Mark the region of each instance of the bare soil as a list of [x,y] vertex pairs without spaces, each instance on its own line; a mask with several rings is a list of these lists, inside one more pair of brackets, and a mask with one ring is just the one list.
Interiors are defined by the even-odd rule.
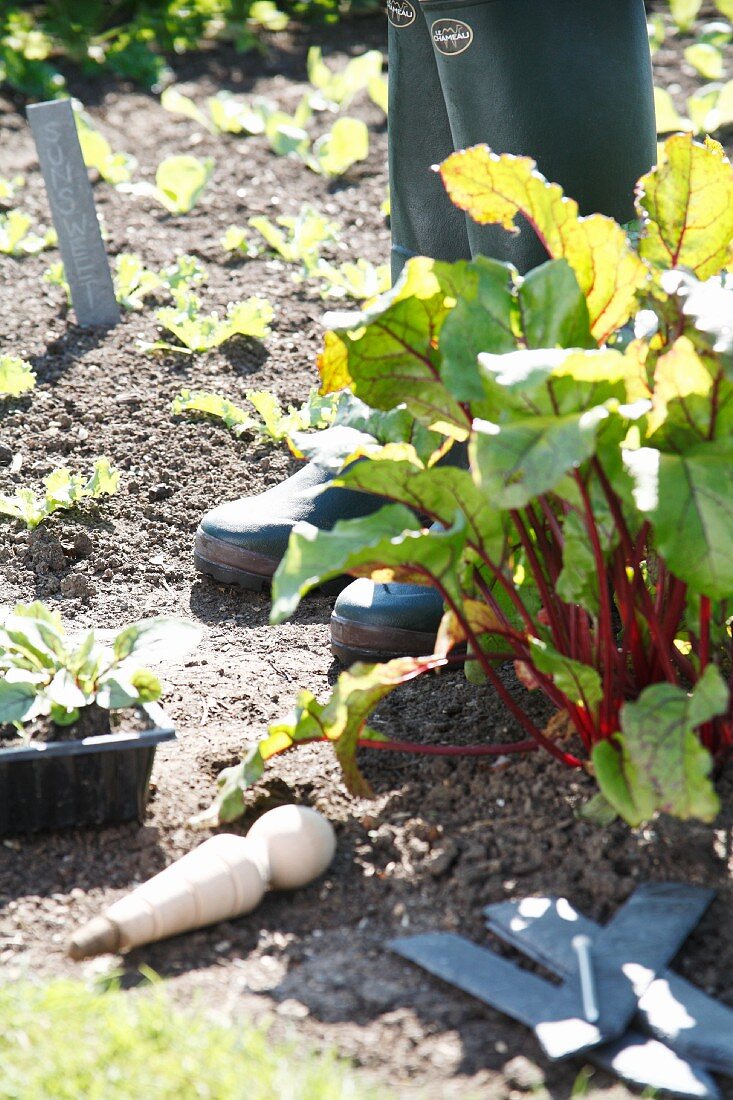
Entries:
[[[273,1014],[278,1028],[293,1027],[316,1047],[334,1044],[396,1095],[509,1097],[534,1088],[567,1098],[582,1064],[549,1065],[527,1030],[398,960],[385,947],[394,934],[446,928],[486,943],[481,910],[490,901],[545,892],[564,895],[589,916],[605,922],[641,880],[682,880],[716,887],[718,897],[677,961],[680,972],[733,1006],[733,804],[730,775],[720,781],[725,809],[713,827],[664,820],[637,832],[617,823],[604,831],[576,821],[575,810],[592,792],[591,783],[540,754],[493,764],[363,753],[363,767],[378,793],[375,802],[357,802],[346,794],[330,749],[313,746],[277,761],[253,797],[248,823],[266,807],[290,800],[311,804],[330,816],[339,832],[337,859],[325,879],[294,896],[270,895],[254,916],[135,952],[126,958],[75,965],[64,954],[71,930],[203,839],[187,822],[211,801],[215,776],[288,709],[302,687],[324,695],[337,672],[327,642],[331,600],[316,595],[280,628],[268,626],[269,597],[217,586],[192,570],[192,538],[200,517],[213,503],[272,487],[297,467],[285,451],[238,440],[216,423],[171,416],[170,402],[183,386],[217,390],[240,402],[248,388],[271,388],[285,401],[302,401],[315,381],[324,305],[314,286],[294,283],[286,266],[270,258],[228,261],[218,242],[226,228],[255,214],[295,213],[306,200],[343,224],[342,242],[331,255],[385,261],[389,234],[379,209],[386,193],[386,131],[381,113],[364,99],[351,109],[371,125],[370,159],[336,185],[269,151],[263,139],[214,138],[193,123],[164,113],[155,97],[120,83],[89,84],[70,73],[71,86],[115,147],[135,153],[144,179],[167,154],[190,151],[217,159],[213,181],[192,213],[180,218],[98,182],[94,190],[112,254],[131,249],[156,269],[181,252],[195,252],[209,269],[203,304],[215,309],[254,293],[267,295],[277,308],[274,332],[265,345],[241,339],[205,356],[145,356],[135,342],[158,335],[153,309],[129,315],[107,335],[81,330],[41,274],[56,254],[0,261],[0,350],[29,359],[39,376],[36,392],[4,406],[0,420],[0,490],[39,482],[55,465],[87,470],[97,454],[106,454],[123,473],[121,492],[95,509],[55,518],[30,535],[7,521],[0,526],[0,604],[40,597],[59,607],[72,626],[112,629],[139,617],[167,613],[192,617],[204,627],[204,643],[181,667],[164,667],[166,702],[181,739],[158,750],[153,796],[145,824],[6,840],[0,846],[0,962],[3,978],[93,974],[118,964],[131,984],[143,963],[167,978],[180,999],[196,996],[241,1020]],[[491,689],[471,687],[454,671],[407,686],[380,708],[377,723],[397,738],[472,743],[520,736]],[[274,98],[293,107],[304,89],[307,34],[274,37],[267,56],[241,56],[222,48],[176,62],[181,85],[198,100],[222,87]],[[49,217],[29,131],[17,103],[0,98],[0,174],[27,174],[22,204],[39,221]],[[340,57],[385,44],[382,20],[360,20],[325,35],[326,56]],[[658,54],[658,84],[693,86],[676,46]],[[589,1096],[626,1097],[629,1090],[599,1072],[592,1077]]]

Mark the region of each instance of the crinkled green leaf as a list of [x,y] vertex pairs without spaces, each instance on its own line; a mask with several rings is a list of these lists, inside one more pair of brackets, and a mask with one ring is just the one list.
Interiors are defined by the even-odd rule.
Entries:
[[540,416],[521,421],[514,421],[501,426],[487,421],[475,420],[470,446],[472,461],[481,488],[495,507],[506,509],[522,508],[538,495],[553,489],[567,472],[579,466],[594,454],[599,424],[609,415],[605,408],[597,407],[582,413],[557,417]]
[[[596,343],[591,332],[587,300],[580,288],[574,271],[564,258],[546,263],[530,272],[523,281],[518,292],[519,309],[521,317],[521,329],[528,348],[594,348]],[[486,347],[480,350],[494,352],[505,349]]]
[[18,396],[29,391],[35,387],[36,377],[31,365],[20,358],[7,355],[0,355],[0,397],[13,396]]
[[466,278],[467,264],[448,265],[418,257],[408,262],[401,278],[394,288],[360,313],[329,315],[328,320],[338,334],[326,333],[334,338],[328,343],[318,364],[324,381],[324,393],[350,385],[355,395],[373,408],[388,410],[404,405],[412,415],[427,427],[442,425],[464,438],[469,426],[469,418],[449,391],[441,376],[442,359],[438,346],[443,323],[455,304],[459,286]]
[[470,264],[465,266],[456,305],[445,317],[440,335],[440,350],[442,354],[441,376],[453,397],[460,401],[480,400],[483,396],[483,388],[478,369],[478,355],[483,352],[504,353],[516,349],[519,326],[518,304],[511,285],[511,268],[487,257],[478,257]]
[[450,466],[435,466],[423,469],[409,461],[390,456],[391,450],[388,446],[382,453],[378,452],[352,465],[334,483],[348,488],[366,491],[404,505],[421,514],[426,514],[447,528],[453,523],[457,507],[461,510],[466,522],[466,540],[476,548],[482,547],[495,561],[501,557],[504,535],[502,519],[485,492],[476,485],[469,471]]
[[25,721],[34,707],[37,693],[36,688],[31,684],[24,682],[11,682],[4,678],[0,682],[0,725],[9,724]]
[[727,444],[712,442],[697,447],[683,455],[665,454],[649,447],[624,453],[626,466],[634,482],[634,496],[638,509],[651,521],[657,548],[669,568],[695,591],[716,599],[733,597],[733,449]]
[[729,700],[729,692],[717,668],[709,664],[690,696],[682,688],[669,684],[655,684],[645,689],[636,701],[627,703],[621,711],[622,731],[611,741],[598,743],[593,750],[593,763],[602,792],[627,823],[637,826],[649,820],[658,812],[670,813],[682,819],[695,818],[710,822],[717,816],[721,804],[710,780],[713,760],[695,732],[700,725],[726,712]]

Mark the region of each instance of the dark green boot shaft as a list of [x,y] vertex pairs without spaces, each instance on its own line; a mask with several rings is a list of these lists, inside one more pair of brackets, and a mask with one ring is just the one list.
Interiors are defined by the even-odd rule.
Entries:
[[[531,156],[546,179],[561,184],[566,194],[578,201],[582,215],[600,211],[623,224],[634,218],[633,194],[635,183],[656,162],[656,138],[651,61],[643,0],[428,0],[420,5],[430,30],[456,149],[486,142],[495,152]],[[468,230],[474,255],[481,253],[512,262],[523,272],[548,258],[527,224],[517,238],[494,226],[480,226],[468,218]]]
[[465,215],[450,202],[439,176],[432,168],[455,151],[430,37],[416,0],[387,0],[389,27],[389,107],[388,130],[389,144],[393,281],[397,278],[406,260],[412,255],[424,255],[440,260],[451,261],[471,258]]

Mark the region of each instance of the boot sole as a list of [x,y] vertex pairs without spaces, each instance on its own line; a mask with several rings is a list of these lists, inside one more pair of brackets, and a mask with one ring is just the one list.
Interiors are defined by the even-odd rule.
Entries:
[[334,614],[330,621],[332,655],[347,667],[357,662],[378,663],[400,657],[430,655],[434,650],[437,633],[414,631],[402,628],[377,626],[355,622]]
[[[194,563],[196,570],[222,584],[232,585],[251,591],[262,591],[271,587],[272,579],[280,562],[233,545],[206,533],[199,528],[195,537]],[[340,576],[325,583],[317,590],[326,595],[338,595],[353,578],[346,576]]]

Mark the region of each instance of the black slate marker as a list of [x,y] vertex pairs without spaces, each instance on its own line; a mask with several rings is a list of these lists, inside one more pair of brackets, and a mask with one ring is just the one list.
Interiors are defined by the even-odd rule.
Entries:
[[[490,951],[452,933],[433,933],[400,938],[389,943],[391,950],[454,986],[534,1029],[548,1016],[548,1007],[558,989],[542,979],[518,967]],[[678,1096],[703,1100],[719,1100],[720,1094],[716,1084],[704,1068],[687,1061],[660,1042],[629,1030],[622,1039],[585,1050],[582,1057],[636,1086],[663,1089]],[[571,1034],[596,1040],[598,1030],[586,1021],[579,1019],[566,1024]]]
[[60,100],[31,105],[27,109],[27,115],[35,143],[46,188],[75,313],[79,326],[112,328],[120,321],[120,312],[115,296],[112,278],[97,217],[92,189],[83,159],[70,100]]
[[[639,1000],[637,1015],[644,1027],[653,1035],[662,1040],[680,1055],[700,1062],[711,1069],[733,1076],[733,1009],[709,996],[702,990],[670,970],[663,970]],[[539,897],[491,904],[485,910],[489,930],[559,976],[564,977],[571,972],[575,964],[572,942],[574,936],[582,933],[594,941],[601,931],[600,926],[577,912],[565,898]]]

